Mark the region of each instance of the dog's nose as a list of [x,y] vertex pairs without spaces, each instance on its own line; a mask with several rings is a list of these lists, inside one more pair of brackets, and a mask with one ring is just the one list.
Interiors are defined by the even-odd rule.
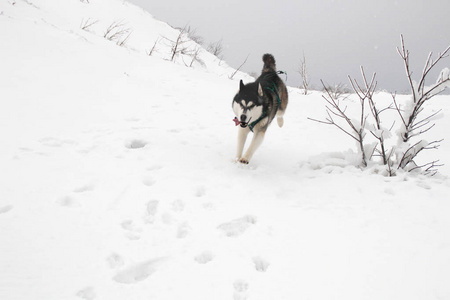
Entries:
[[240,120],[243,124],[244,123],[246,122],[246,115],[242,115],[240,116]]

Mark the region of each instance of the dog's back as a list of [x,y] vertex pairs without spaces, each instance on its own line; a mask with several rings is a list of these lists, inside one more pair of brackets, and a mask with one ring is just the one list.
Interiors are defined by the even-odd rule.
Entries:
[[278,125],[282,127],[284,123],[283,116],[287,107],[288,101],[288,94],[286,86],[282,80],[278,75],[276,67],[276,62],[274,56],[270,54],[263,54],[263,61],[264,63],[261,75],[257,80],[267,89],[269,90],[277,102],[274,107],[278,107],[276,113]]

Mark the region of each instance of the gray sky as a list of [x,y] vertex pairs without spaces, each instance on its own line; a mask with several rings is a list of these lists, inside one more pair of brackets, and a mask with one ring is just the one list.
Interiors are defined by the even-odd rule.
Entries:
[[[311,84],[319,89],[320,79],[329,84],[348,84],[347,74],[361,81],[360,66],[364,66],[368,78],[376,71],[379,89],[401,92],[409,91],[402,60],[395,49],[400,43],[400,34],[404,35],[406,47],[410,50],[410,61],[414,79],[420,75],[429,52],[438,53],[450,45],[450,0],[280,0],[276,1],[244,0],[166,0],[162,1],[148,0],[127,0],[144,8],[156,18],[176,27],[182,27],[187,24],[196,29],[198,34],[204,38],[206,44],[222,39],[225,48],[224,57],[228,64],[236,68],[250,55],[247,62],[242,69],[247,72],[260,72],[262,65],[261,58],[264,53],[271,53],[276,57],[278,69],[288,72],[288,86],[298,86],[302,83],[298,71],[301,58],[305,54]],[[434,81],[442,67],[450,67],[450,58],[446,58],[437,68],[428,82]]]

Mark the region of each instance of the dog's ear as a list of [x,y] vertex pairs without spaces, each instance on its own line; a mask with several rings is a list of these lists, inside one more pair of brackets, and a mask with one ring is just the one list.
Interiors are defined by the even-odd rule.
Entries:
[[242,78],[240,81],[240,92],[244,87],[245,85],[244,84]]
[[263,90],[260,83],[258,85],[258,93],[260,97],[263,97],[264,95]]

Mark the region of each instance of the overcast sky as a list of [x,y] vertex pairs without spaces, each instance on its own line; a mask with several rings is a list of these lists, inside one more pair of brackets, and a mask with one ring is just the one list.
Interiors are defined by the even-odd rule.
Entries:
[[[148,0],[127,0],[142,7],[156,18],[176,27],[182,27],[187,24],[196,29],[198,34],[204,37],[206,43],[222,40],[225,48],[224,57],[228,64],[237,68],[249,54],[248,62],[243,66],[243,71],[260,73],[262,66],[261,58],[264,53],[271,53],[276,57],[278,69],[288,72],[288,86],[298,86],[302,83],[298,71],[301,59],[304,53],[312,86],[320,88],[320,78],[328,84],[348,84],[347,74],[360,80],[360,66],[363,65],[369,78],[376,71],[379,88],[391,91],[404,92],[409,90],[402,61],[396,50],[400,43],[400,34],[404,35],[406,47],[410,50],[411,67],[416,78],[420,75],[428,53],[432,51],[436,54],[450,45],[450,0],[289,0],[268,1],[254,0],[166,0],[162,1]],[[450,57],[441,63],[433,76],[433,82],[442,67],[450,67]]]

